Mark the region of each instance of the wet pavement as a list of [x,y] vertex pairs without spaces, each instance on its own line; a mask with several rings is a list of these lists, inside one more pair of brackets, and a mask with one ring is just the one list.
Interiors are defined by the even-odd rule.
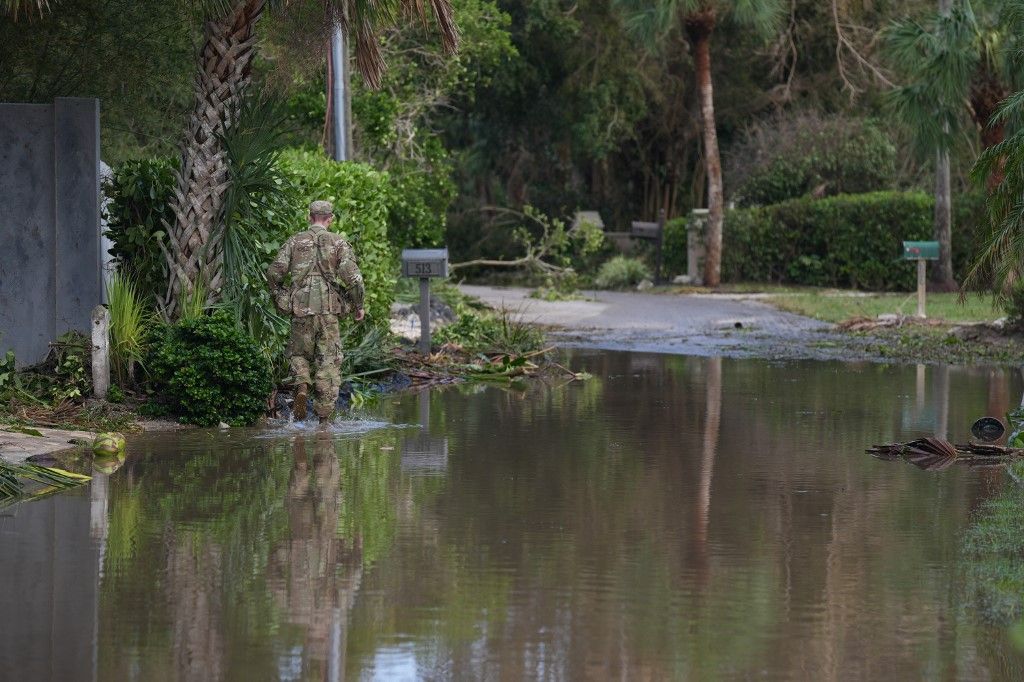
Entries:
[[471,385],[389,398],[327,432],[282,423],[266,429],[196,430],[131,437],[125,466],[77,491],[0,509],[0,678],[17,680],[662,679],[878,680],[883,679],[1016,680],[1024,676],[1024,660],[1006,627],[983,624],[965,586],[961,537],[976,507],[1002,489],[1005,472],[962,467],[934,473],[868,456],[866,445],[937,434],[964,441],[974,417],[1005,412],[1019,401],[1023,381],[1012,370],[730,359],[569,350],[563,362],[594,374],[594,380],[554,386],[535,381],[524,391]]
[[832,333],[832,325],[781,310],[749,296],[721,295],[680,295],[601,291],[581,291],[582,300],[550,301],[528,298],[531,290],[522,288],[460,285],[460,290],[497,309],[506,308],[522,321],[550,327],[549,337],[563,347],[588,348],[708,356],[807,359],[844,359],[867,354],[857,350],[863,343],[847,335]]

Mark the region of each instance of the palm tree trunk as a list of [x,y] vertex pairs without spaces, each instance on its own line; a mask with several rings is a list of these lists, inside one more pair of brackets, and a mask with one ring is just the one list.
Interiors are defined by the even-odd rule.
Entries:
[[168,290],[163,305],[164,314],[171,320],[177,316],[180,300],[198,285],[204,286],[208,304],[218,300],[222,283],[223,248],[219,236],[225,193],[229,184],[228,162],[221,138],[236,113],[243,93],[251,78],[251,67],[256,41],[255,26],[266,7],[267,0],[235,0],[228,14],[205,25],[205,41],[200,51],[195,88],[195,103],[183,141],[180,168],[177,173],[177,185],[171,201],[175,224],[166,226],[168,236],[163,250],[169,270]]
[[707,177],[707,207],[709,211],[705,234],[705,261],[704,286],[717,287],[721,280],[722,237],[724,217],[724,199],[720,153],[718,144],[711,72],[710,41],[716,22],[715,10],[709,8],[686,16],[684,23],[693,51],[702,121],[705,172]]
[[[945,149],[938,149],[936,159],[935,202],[933,224],[933,239],[939,242],[939,260],[934,263],[932,269],[932,287],[938,291],[956,291],[958,287],[953,275],[951,256],[951,188],[949,151]],[[951,12],[952,0],[939,0],[939,13],[945,16]]]
[[936,158],[936,176],[934,218],[933,222],[934,240],[939,242],[939,260],[934,262],[932,269],[932,288],[937,291],[957,291],[958,286],[954,278],[951,257],[951,193],[950,162],[948,150],[938,150]]

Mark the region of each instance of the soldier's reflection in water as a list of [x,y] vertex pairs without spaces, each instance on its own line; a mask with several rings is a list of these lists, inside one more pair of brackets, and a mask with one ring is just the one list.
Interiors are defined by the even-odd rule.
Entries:
[[282,652],[281,669],[300,679],[344,679],[347,620],[362,574],[360,543],[338,535],[339,507],[343,493],[338,455],[328,434],[322,433],[311,439],[296,438],[293,452],[294,460],[286,504],[289,527],[287,538],[272,548],[268,575],[275,602],[287,622],[305,633],[301,651]]

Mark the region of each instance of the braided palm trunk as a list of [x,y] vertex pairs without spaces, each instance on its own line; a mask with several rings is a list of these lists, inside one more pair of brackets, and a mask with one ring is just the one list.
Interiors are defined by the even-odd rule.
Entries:
[[199,66],[195,88],[195,105],[182,146],[180,169],[177,174],[177,185],[171,201],[174,217],[174,225],[165,225],[169,239],[162,245],[169,272],[168,290],[163,305],[164,315],[176,320],[181,308],[181,301],[199,286],[203,286],[208,304],[219,300],[223,274],[223,254],[222,231],[224,197],[230,182],[227,156],[221,138],[237,113],[241,97],[251,78],[251,67],[256,43],[255,26],[266,7],[267,0],[237,0],[225,17],[206,23],[205,31],[206,39],[199,55]]

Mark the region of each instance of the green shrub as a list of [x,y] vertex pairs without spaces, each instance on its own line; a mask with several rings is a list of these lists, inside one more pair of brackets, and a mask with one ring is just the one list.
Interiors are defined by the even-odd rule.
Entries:
[[[858,195],[844,195],[819,200],[804,198],[769,206],[728,211],[724,225],[723,276],[727,281],[775,282],[816,286],[849,287],[871,290],[912,290],[917,283],[914,264],[898,260],[902,240],[931,240],[934,202],[930,196],[917,192],[878,192]],[[972,258],[970,249],[976,243],[960,237],[954,240],[954,263],[964,267]],[[962,210],[957,210],[954,234],[962,233],[961,224],[971,224],[974,203],[964,202]]]
[[638,259],[619,255],[605,262],[600,268],[595,280],[595,285],[602,289],[622,289],[635,286],[642,281],[651,277],[651,271],[644,262]]
[[427,145],[424,159],[392,163],[388,171],[390,194],[388,198],[388,239],[395,248],[429,248],[443,245],[448,210],[456,194],[456,187],[451,179],[452,167],[446,151],[436,138],[431,138],[432,143]]
[[164,258],[158,246],[158,237],[164,233],[163,221],[173,222],[173,214],[168,204],[175,185],[176,160],[164,156],[124,162],[115,168],[113,179],[104,189],[109,201],[105,208],[107,220],[107,235],[113,243],[111,253],[118,261],[121,271],[130,274],[137,286],[139,295],[149,301],[166,294],[166,278],[164,270]]
[[679,217],[668,221],[665,226],[665,232],[663,240],[663,264],[664,272],[670,276],[687,272],[687,242],[688,236],[687,231],[688,219],[684,217]]
[[210,316],[204,316],[181,322],[167,328],[148,353],[146,365],[157,400],[169,414],[186,423],[209,426],[224,422],[233,425],[251,424],[264,414],[267,397],[272,389],[270,366],[252,337],[238,327],[233,317],[227,311],[220,311]]
[[838,116],[825,117],[808,112],[784,114],[754,126],[743,140],[731,150],[728,159],[728,182],[738,203],[744,207],[774,204],[815,193],[819,196],[872,192],[894,187],[896,177],[896,149],[886,133],[875,122]]

